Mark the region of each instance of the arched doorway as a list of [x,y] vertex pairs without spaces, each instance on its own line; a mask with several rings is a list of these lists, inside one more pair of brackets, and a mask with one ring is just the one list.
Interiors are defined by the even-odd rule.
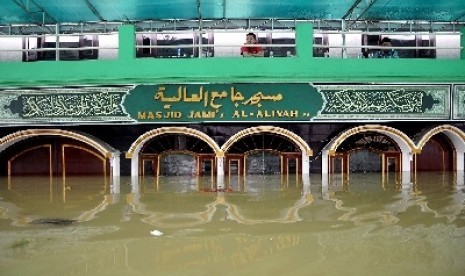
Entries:
[[[415,165],[416,170],[443,171],[453,170],[462,171],[464,170],[465,158],[465,133],[458,128],[450,125],[441,125],[435,127],[427,128],[417,135],[417,147],[419,150],[415,158]],[[434,159],[437,163],[431,162],[430,158]],[[442,165],[438,161],[442,161]]]
[[455,150],[449,139],[444,135],[440,133],[433,136],[423,145],[421,153],[416,155],[415,162],[415,167],[416,171],[451,171],[455,170],[454,165],[454,154]]
[[[131,158],[131,176],[134,177],[149,172],[154,175],[159,175],[160,162],[160,158],[165,157],[171,153],[190,152],[194,157],[196,164],[196,174],[201,175],[211,171],[212,176],[217,170],[218,163],[217,159],[224,156],[222,151],[213,139],[204,133],[195,129],[183,127],[163,127],[146,132],[140,136],[131,146],[126,154],[126,158]],[[146,169],[148,165],[149,169]]]
[[302,155],[298,146],[286,137],[272,133],[256,133],[244,136],[239,139],[232,144],[225,155],[226,164],[224,168],[226,175],[237,174],[241,175],[248,174],[301,174]]
[[[381,171],[387,171],[392,170],[405,172],[407,173],[411,171],[411,162],[413,156],[418,150],[412,140],[404,133],[394,128],[380,125],[365,125],[348,129],[335,136],[322,150],[322,171],[323,175],[334,172],[339,165],[341,172],[349,172],[348,151],[355,149],[365,148],[377,150],[378,148],[382,149],[389,145],[387,150],[382,150],[381,163],[383,167]],[[344,142],[346,149],[340,147]],[[369,135],[362,136],[365,132]]]
[[391,171],[395,172],[399,172],[401,167],[401,152],[397,144],[390,138],[386,135],[374,132],[363,132],[350,136],[339,145],[335,154],[329,158],[330,166],[330,172],[339,172],[343,173],[356,172],[387,172]]
[[[10,147],[2,153],[0,158],[2,163],[7,163],[2,165],[3,171],[6,167],[6,175],[11,176],[52,175],[109,175],[110,169],[110,164],[104,156],[87,145],[70,139],[54,137],[37,137],[22,141]],[[5,174],[4,170],[1,174]]]
[[[272,154],[272,152],[278,152],[280,163],[280,170],[273,169],[273,174],[286,174],[295,173],[296,175],[309,173],[309,156],[314,155],[311,149],[308,145],[301,137],[290,131],[282,128],[271,126],[260,126],[245,129],[230,137],[221,148],[224,152],[224,170],[225,174],[238,174],[243,175],[254,170],[246,167],[246,155],[256,160],[255,162],[250,162],[250,164],[260,164],[259,157],[261,152],[262,161],[261,162],[262,171],[266,164],[265,163],[274,162],[270,160],[275,158],[276,154]],[[269,156],[269,161],[265,158],[263,156]]]
[[209,175],[213,176],[216,172],[216,160],[214,151],[206,142],[196,137],[180,133],[166,133],[155,136],[144,144],[139,153],[140,161],[139,175],[148,176],[150,175],[155,176],[166,175],[164,176]]

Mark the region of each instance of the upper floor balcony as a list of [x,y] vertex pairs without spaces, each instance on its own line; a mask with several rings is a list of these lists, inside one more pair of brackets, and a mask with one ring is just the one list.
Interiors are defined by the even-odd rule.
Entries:
[[[432,22],[375,22],[315,21],[270,21],[245,21],[238,24],[229,21],[205,22],[177,21],[151,22],[141,22],[134,24],[108,24],[104,29],[80,25],[64,25],[0,28],[3,33],[0,37],[0,86],[49,85],[151,83],[156,82],[297,82],[407,82],[465,82],[465,27],[456,23]],[[249,31],[257,36],[258,46],[264,49],[263,57],[243,58],[239,52]],[[395,52],[394,58],[378,58],[380,53],[389,50]],[[386,47],[379,42],[387,37],[392,43]]]

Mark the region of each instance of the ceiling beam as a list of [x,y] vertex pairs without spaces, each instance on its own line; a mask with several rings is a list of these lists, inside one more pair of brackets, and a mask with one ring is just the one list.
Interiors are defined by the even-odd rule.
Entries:
[[202,20],[201,7],[201,0],[197,0],[197,14],[198,20],[202,21],[200,20]]
[[[342,19],[347,20],[353,20],[355,21],[360,20],[365,13],[369,11],[369,9],[379,0],[356,0],[346,13],[342,18]],[[362,7],[361,3],[365,1],[365,5],[366,6]],[[352,16],[355,14],[353,18]]]
[[98,17],[100,21],[106,21],[101,15],[98,11],[93,5],[90,1],[91,0],[85,0],[85,2],[88,7],[92,12],[92,13]]
[[226,0],[223,0],[223,19],[227,18],[226,17],[226,4],[227,6]]
[[[216,19],[214,20],[175,20],[155,20],[134,22],[138,30],[147,31],[152,31],[195,30],[197,29],[209,31],[239,28],[251,29],[280,30],[289,31],[294,30],[299,22],[306,22],[313,23],[315,32],[332,32],[336,31],[347,30],[347,25],[351,26],[351,31],[365,31],[385,33],[403,32],[404,33],[427,32],[431,31],[436,32],[452,32],[457,33],[461,28],[465,28],[465,21],[432,22],[420,21],[373,21],[363,20],[359,21],[345,20],[304,20],[274,19],[252,19],[220,20]],[[98,22],[59,23],[59,33],[76,33],[80,32],[89,33],[93,33],[97,32],[106,33],[117,31],[122,22],[117,21],[102,21]],[[46,25],[36,24],[24,24],[6,25],[0,25],[0,33],[5,34],[17,35],[38,34],[56,34],[56,24],[50,24]]]
[[[26,12],[33,21],[33,23],[40,25],[44,25],[47,23],[51,23],[49,22],[45,22],[45,17],[49,18],[52,22],[53,23],[57,23],[57,21],[46,12],[42,7],[38,5],[32,0],[27,0],[27,4],[23,3],[23,0],[12,0],[12,1]],[[42,22],[38,21],[34,17],[33,15],[37,13],[42,13],[43,19],[42,17]],[[29,7],[29,3],[31,3],[36,6],[39,10],[40,11],[31,11]]]
[[354,11],[358,6],[362,0],[356,0],[354,3],[349,9],[346,13],[342,18],[343,19],[350,19],[351,16]]
[[[350,19],[354,21],[352,23],[348,28],[352,27],[356,21],[360,20],[365,14],[365,13],[369,11],[370,9],[378,0],[367,0],[368,2],[366,6],[353,20],[352,18]],[[361,2],[360,0],[359,3]]]

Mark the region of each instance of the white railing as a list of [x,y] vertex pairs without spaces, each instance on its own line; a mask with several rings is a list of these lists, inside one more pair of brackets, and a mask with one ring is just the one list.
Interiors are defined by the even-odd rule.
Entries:
[[[194,58],[240,56],[240,48],[244,46],[243,42],[247,33],[252,32],[256,34],[261,42],[253,46],[265,48],[265,57],[292,57],[296,55],[295,31],[291,29],[285,30],[232,29],[228,30],[193,30],[153,32],[136,32],[136,51],[138,57],[190,57]],[[436,51],[434,57],[439,58],[460,58],[460,52],[464,47],[460,45],[461,37],[461,32],[439,32],[435,33],[419,32],[395,32],[329,31],[322,31],[314,29],[314,40],[321,41],[312,45],[316,56],[338,58],[360,58],[362,51],[377,51],[389,49],[394,49],[398,51]],[[97,59],[113,59],[117,58],[119,48],[118,41],[118,33],[86,33],[64,34],[29,35],[18,36],[10,35],[0,35],[0,61],[11,60],[24,60],[24,53],[35,55],[42,53],[49,53],[56,60],[60,60],[66,55],[66,51],[78,52],[97,51]],[[378,36],[399,38],[406,37],[412,41],[419,37],[426,37],[425,41],[430,41],[432,45],[426,46],[399,46],[385,47],[377,45],[365,45],[361,43],[363,36]],[[145,45],[140,41],[144,36],[150,39],[149,45]],[[86,46],[83,40],[90,41],[90,46]],[[185,44],[185,39],[192,42]],[[167,53],[160,53],[167,49]],[[285,40],[290,43],[281,43]],[[92,46],[94,41],[97,46]],[[184,43],[178,42],[184,39]],[[74,46],[68,46],[73,42]]]
[[45,60],[72,60],[81,58],[106,59],[116,58],[119,46],[117,38],[118,33],[77,33],[73,34],[54,34],[38,35],[38,34],[18,36],[0,35],[0,61],[27,61],[40,60],[40,55]]

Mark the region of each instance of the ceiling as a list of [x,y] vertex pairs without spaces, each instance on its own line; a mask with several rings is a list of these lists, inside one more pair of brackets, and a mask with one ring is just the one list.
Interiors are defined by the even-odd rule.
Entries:
[[401,21],[411,20],[426,21],[456,21],[461,22],[465,21],[465,0],[0,0],[0,25],[25,24],[33,24],[38,25],[62,23],[95,22],[120,22],[154,20],[177,19],[197,20],[202,19],[302,19],[311,20],[365,20],[374,21],[378,20]]

